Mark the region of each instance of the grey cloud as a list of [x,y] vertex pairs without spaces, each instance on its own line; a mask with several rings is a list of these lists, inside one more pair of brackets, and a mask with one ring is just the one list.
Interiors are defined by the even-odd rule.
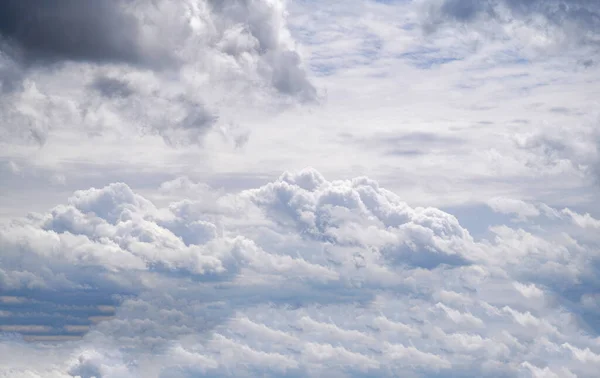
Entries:
[[440,266],[461,266],[468,265],[472,262],[462,256],[447,254],[440,251],[435,251],[423,246],[418,246],[414,248],[402,247],[391,248],[387,250],[382,250],[382,254],[393,264],[407,265],[413,267],[419,267],[425,269],[433,269]]
[[561,127],[548,133],[539,129],[529,133],[516,134],[513,139],[517,147],[527,152],[526,164],[541,171],[554,168],[560,165],[567,163],[572,171],[581,174],[597,184],[600,179],[600,135],[597,130],[597,120],[581,125],[573,125],[569,127]]
[[293,51],[287,51],[273,58],[272,68],[272,83],[277,90],[283,93],[299,96],[304,101],[315,101],[317,98],[317,92],[314,86],[308,80],[306,72],[301,68],[299,54]]
[[[21,87],[22,78],[24,74],[23,70],[10,56],[3,52],[1,47],[0,50],[0,93],[5,95],[15,91],[22,88]],[[0,44],[2,43],[0,40]]]
[[232,28],[222,31],[223,35],[219,44],[221,50],[238,58],[245,52],[254,50],[261,59],[261,72],[275,89],[281,93],[298,97],[307,101],[313,101],[317,99],[317,91],[308,79],[305,71],[301,64],[300,56],[283,39],[284,20],[281,14],[275,9],[282,4],[262,1],[252,2],[233,0],[220,1],[210,0],[212,8],[218,16],[223,18],[225,22],[232,22],[244,25],[244,29],[238,30]]
[[154,120],[150,120],[150,131],[159,134],[168,145],[173,146],[196,144],[201,145],[204,136],[218,120],[218,116],[203,104],[198,102],[191,102],[180,97],[179,107],[184,111],[171,119],[166,119],[162,122]]
[[595,61],[592,59],[586,59],[579,62],[584,66],[584,67],[589,68],[595,65]]
[[[239,0],[200,2],[159,0],[155,1],[31,0],[6,0],[0,6],[0,107],[6,116],[0,131],[3,140],[44,143],[53,129],[67,127],[84,129],[87,134],[100,135],[106,128],[130,128],[148,134],[159,135],[170,146],[201,144],[205,135],[218,122],[220,109],[214,104],[234,104],[256,98],[281,104],[296,101],[311,103],[318,99],[317,92],[308,77],[285,22],[285,5],[281,0],[273,1],[263,0],[250,2]],[[246,142],[243,135],[233,142],[240,147]],[[220,98],[211,98],[216,92]],[[32,108],[28,113],[22,108]]]
[[92,361],[90,360],[81,360],[79,364],[70,369],[69,374],[80,377],[85,378],[101,377],[103,376],[101,368]]
[[127,82],[119,79],[104,76],[100,76],[92,83],[91,87],[98,91],[102,95],[109,98],[125,98],[131,96],[134,92]]
[[124,12],[123,6],[126,2],[112,0],[104,1],[82,0],[5,0],[0,6],[0,35],[9,43],[13,43],[19,59],[24,59],[26,63],[67,60],[101,62],[113,62],[140,63],[144,58],[138,42],[138,24],[136,19]]
[[476,16],[486,8],[486,2],[477,0],[446,0],[441,7],[441,11],[451,17],[461,21],[465,22],[473,20]]
[[[219,119],[218,109],[210,108],[201,100],[190,94],[184,93],[166,93],[159,88],[150,90],[142,83],[133,83],[124,78],[101,75],[96,78],[87,86],[101,97],[88,102],[82,109],[83,118],[91,118],[97,120],[96,113],[99,103],[103,104],[102,108],[127,123],[127,127],[134,127],[143,134],[160,136],[168,146],[174,147],[196,145],[202,145],[204,136],[211,131]],[[112,125],[99,123],[86,125],[91,129],[95,128],[101,130]]]

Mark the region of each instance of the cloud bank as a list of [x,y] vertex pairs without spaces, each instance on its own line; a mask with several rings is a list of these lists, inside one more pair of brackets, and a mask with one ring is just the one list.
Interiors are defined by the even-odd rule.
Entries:
[[597,230],[600,220],[568,209],[551,209],[545,205],[498,198],[489,204],[494,210],[519,214],[519,227],[494,226],[488,239],[476,240],[452,215],[435,208],[412,207],[374,181],[364,177],[330,182],[313,168],[285,174],[271,183],[235,194],[219,194],[184,177],[161,185],[161,192],[187,196],[160,208],[122,183],[75,192],[63,206],[13,222],[0,228],[0,247],[2,251],[0,313],[2,328],[0,377],[86,377],[311,376],[403,376],[592,377],[600,365],[598,282]]

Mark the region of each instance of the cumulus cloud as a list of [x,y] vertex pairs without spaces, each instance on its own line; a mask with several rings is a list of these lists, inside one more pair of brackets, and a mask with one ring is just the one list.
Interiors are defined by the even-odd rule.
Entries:
[[[313,168],[285,174],[271,183],[235,194],[208,196],[206,187],[185,177],[161,184],[162,193],[187,196],[161,208],[122,183],[75,192],[64,205],[14,221],[0,229],[1,269],[0,319],[3,335],[0,346],[0,376],[186,377],[191,376],[423,376],[458,375],[511,376],[547,375],[592,377],[597,370],[600,352],[597,297],[599,261],[594,251],[598,241],[594,234],[579,238],[579,233],[549,235],[535,227],[524,228],[494,227],[490,240],[475,240],[454,216],[434,208],[413,208],[369,178],[329,181]],[[499,211],[519,211],[530,221],[534,211],[522,212],[525,202],[496,201]],[[585,231],[591,221],[580,224],[561,217],[553,219]],[[25,363],[20,355],[44,357]],[[64,340],[48,350],[47,341]]]
[[69,126],[95,133],[108,129],[127,130],[158,135],[171,145],[200,144],[205,134],[217,123],[220,106],[244,101],[249,104],[255,101],[279,103],[282,99],[304,102],[316,101],[317,93],[304,70],[302,60],[287,29],[285,5],[283,1],[184,1],[180,2],[135,0],[125,2],[9,0],[0,5],[0,79],[1,85],[0,108],[6,116],[1,131],[3,139],[44,143],[50,130]]

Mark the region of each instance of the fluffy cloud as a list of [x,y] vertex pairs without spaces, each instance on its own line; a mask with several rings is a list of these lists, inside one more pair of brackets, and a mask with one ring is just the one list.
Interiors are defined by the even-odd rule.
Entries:
[[306,102],[315,101],[317,94],[302,66],[302,61],[287,30],[285,5],[282,1],[184,1],[180,2],[139,0],[123,2],[9,0],[0,5],[0,108],[6,116],[0,134],[6,140],[31,140],[43,144],[51,129],[76,127],[92,134],[127,130],[158,135],[171,145],[199,144],[219,119],[218,113],[222,105],[239,102],[243,97],[246,102],[280,102],[279,97]]
[[[182,178],[162,184],[161,192],[190,196],[160,208],[122,183],[75,192],[65,205],[5,225],[0,231],[0,247],[2,251],[0,317],[4,331],[20,331],[20,335],[5,333],[0,344],[0,376],[163,377],[215,376],[423,376],[458,375],[512,376],[593,376],[598,368],[600,352],[597,297],[599,261],[594,251],[599,241],[584,228],[597,223],[591,216],[556,210],[551,220],[567,231],[566,221],[574,231],[548,234],[529,221],[539,206],[517,201],[494,201],[494,209],[522,213],[522,228],[495,227],[489,240],[475,240],[454,216],[434,208],[411,207],[394,194],[366,177],[331,182],[311,168],[295,173],[287,173],[260,188],[214,197],[204,186]],[[41,358],[25,363],[20,356],[37,354]],[[44,343],[63,340],[50,349]]]

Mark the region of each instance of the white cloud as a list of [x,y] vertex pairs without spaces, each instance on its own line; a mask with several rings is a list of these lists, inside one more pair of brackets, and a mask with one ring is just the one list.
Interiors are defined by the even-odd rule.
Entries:
[[[182,207],[202,209],[203,195],[160,208],[122,183],[76,192],[64,206],[5,225],[0,232],[3,253],[2,282],[7,294],[1,305],[15,324],[3,325],[2,331],[41,336],[80,335],[81,339],[63,342],[51,357],[42,341],[24,345],[18,338],[2,340],[0,346],[24,349],[47,357],[26,366],[7,358],[0,369],[5,376],[100,375],[108,377],[137,376],[252,376],[257,374],[315,376],[325,374],[395,376],[401,371],[413,376],[460,373],[516,376],[522,367],[537,374],[589,374],[600,351],[595,341],[597,308],[589,305],[598,283],[593,279],[594,249],[584,241],[558,237],[551,243],[523,230],[496,228],[496,240],[476,242],[454,217],[437,209],[412,208],[374,181],[364,178],[330,182],[315,170],[309,169],[287,174],[261,187],[211,199],[210,211],[181,211]],[[162,184],[163,190],[182,189],[202,193],[205,187],[186,178]],[[519,259],[505,258],[509,245],[518,249]],[[570,293],[576,289],[587,295],[581,303]],[[36,307],[29,306],[30,297],[40,302]],[[220,232],[211,220],[218,219]],[[371,228],[371,234],[358,232]]]
[[516,214],[518,220],[525,220],[530,217],[536,217],[540,215],[540,211],[533,205],[520,200],[499,197],[495,197],[490,200],[488,204],[493,210],[500,213],[511,214]]
[[596,219],[587,213],[582,215],[575,212],[565,207],[561,212],[571,218],[572,222],[580,227],[587,228],[600,228],[600,220]]

